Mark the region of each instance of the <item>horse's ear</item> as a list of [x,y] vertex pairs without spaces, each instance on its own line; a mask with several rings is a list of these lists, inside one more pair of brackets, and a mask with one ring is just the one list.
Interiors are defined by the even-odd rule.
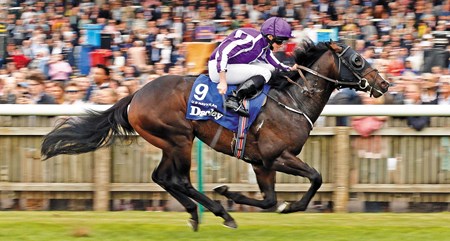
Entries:
[[338,53],[343,49],[335,42],[331,40],[330,39],[329,47],[334,51]]

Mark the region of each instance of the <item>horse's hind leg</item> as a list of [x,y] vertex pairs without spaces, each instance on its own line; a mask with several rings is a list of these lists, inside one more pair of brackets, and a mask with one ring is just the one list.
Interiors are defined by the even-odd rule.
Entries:
[[198,217],[193,214],[194,210],[196,213],[196,206],[194,202],[195,210],[193,208],[193,201],[186,201],[190,198],[199,203],[216,215],[221,217],[225,220],[224,225],[231,228],[236,228],[237,226],[233,218],[229,215],[221,204],[212,200],[205,195],[199,192],[192,186],[190,178],[191,150],[192,144],[185,143],[186,145],[173,146],[170,150],[163,150],[163,158],[160,165],[153,175],[153,180],[163,187],[176,198],[185,206],[187,210],[192,216],[192,220],[198,222]]
[[252,165],[255,172],[259,188],[263,197],[263,200],[260,200],[248,197],[239,192],[235,192],[229,191],[228,186],[224,185],[219,186],[213,189],[216,192],[234,201],[235,203],[247,205],[254,206],[265,209],[271,208],[277,204],[276,194],[274,189],[275,181],[275,176],[276,172],[272,170],[269,170],[260,165]]
[[162,187],[174,197],[186,210],[191,216],[191,219],[189,220],[189,224],[194,231],[198,231],[198,227],[199,219],[197,211],[197,204],[195,203],[189,198],[184,194],[176,190],[167,184],[174,174],[170,173],[173,171],[172,165],[170,161],[163,156],[161,162],[157,168],[153,171],[152,177],[153,181],[158,184]]
[[299,201],[288,204],[288,202],[282,205],[277,209],[281,213],[288,213],[300,211],[305,211],[309,203],[314,196],[317,191],[320,187],[322,183],[322,178],[319,172],[292,154],[286,151],[279,157],[275,160],[272,167],[274,170],[298,176],[306,177],[310,180],[311,184],[310,188],[308,190]]

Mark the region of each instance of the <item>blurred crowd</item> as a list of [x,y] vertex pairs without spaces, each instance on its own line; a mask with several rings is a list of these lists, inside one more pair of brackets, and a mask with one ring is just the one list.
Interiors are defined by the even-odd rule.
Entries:
[[[276,55],[287,61],[296,43],[307,37],[317,42],[323,30],[333,30],[339,41],[344,41],[364,56],[392,85],[388,95],[376,102],[380,104],[450,104],[450,80],[447,30],[450,29],[450,1],[400,0],[395,1],[367,0],[295,0],[287,1],[237,0],[217,0],[127,1],[47,0],[5,1],[1,3],[0,15],[3,27],[0,31],[3,53],[0,57],[0,103],[79,104],[91,103],[98,104],[112,104],[137,90],[145,84],[160,76],[170,74],[190,75],[186,60],[186,42],[218,42],[229,33],[239,27],[259,27],[264,20],[272,16],[283,16],[292,26],[295,37]],[[101,34],[109,34],[109,54],[85,73],[79,68],[86,60],[82,53],[84,46],[88,44],[87,25],[101,26]],[[342,90],[334,94],[329,104],[348,104],[375,103],[364,95],[350,90]]]

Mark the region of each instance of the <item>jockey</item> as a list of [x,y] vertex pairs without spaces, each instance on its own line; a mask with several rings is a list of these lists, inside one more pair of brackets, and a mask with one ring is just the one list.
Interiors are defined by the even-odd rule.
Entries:
[[277,68],[286,71],[293,69],[277,60],[272,51],[274,48],[278,48],[290,38],[293,37],[290,24],[283,19],[278,17],[271,17],[262,24],[260,31],[250,28],[241,28],[234,31],[224,39],[218,47],[213,52],[209,60],[208,65],[210,79],[218,84],[217,88],[219,93],[223,95],[227,92],[227,84],[240,84],[244,82],[240,87],[229,96],[225,102],[225,107],[230,109],[243,116],[249,116],[248,112],[242,105],[242,100],[248,96],[255,94],[258,90],[262,89],[263,85],[268,82],[271,77],[271,72]]

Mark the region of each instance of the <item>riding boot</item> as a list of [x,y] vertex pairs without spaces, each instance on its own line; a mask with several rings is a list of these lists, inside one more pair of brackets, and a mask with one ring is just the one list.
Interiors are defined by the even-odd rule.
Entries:
[[231,95],[226,99],[225,103],[225,107],[230,109],[238,113],[239,115],[247,117],[249,116],[249,112],[244,108],[242,101],[247,97],[256,94],[263,86],[265,82],[264,76],[259,75],[255,75],[257,76],[253,76],[240,85],[237,90],[233,91]]

